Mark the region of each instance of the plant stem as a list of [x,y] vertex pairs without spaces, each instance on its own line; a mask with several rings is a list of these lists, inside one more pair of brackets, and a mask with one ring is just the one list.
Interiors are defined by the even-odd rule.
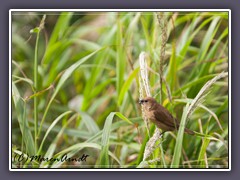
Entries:
[[[37,32],[37,33],[35,49],[34,60],[34,95],[38,90],[38,47],[39,37],[40,31]],[[34,96],[34,125],[35,139],[34,144],[35,142],[35,152],[37,152],[38,147],[37,143],[38,137],[38,97],[36,96]]]

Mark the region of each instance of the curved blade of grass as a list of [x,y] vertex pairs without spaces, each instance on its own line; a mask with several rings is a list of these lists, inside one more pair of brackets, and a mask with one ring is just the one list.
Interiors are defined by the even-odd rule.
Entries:
[[15,107],[17,113],[18,121],[22,135],[23,140],[27,151],[28,154],[29,152],[29,155],[33,155],[35,154],[35,150],[34,141],[29,127],[26,115],[26,103],[22,100],[18,90],[14,83],[12,83],[12,95]]
[[[206,152],[208,146],[210,142],[210,139],[204,137],[203,139],[203,143],[202,143],[198,158],[198,163],[201,169],[202,168],[206,168],[206,161],[201,161],[201,159],[207,159],[207,157],[204,157],[207,155]],[[209,121],[208,120],[206,131],[206,136],[208,132]]]
[[49,63],[50,57],[51,57],[51,53],[48,53],[52,51],[52,44],[53,46],[55,42],[62,37],[68,26],[71,18],[73,14],[73,12],[62,12],[57,22],[51,35],[51,37],[48,43],[48,46],[47,46],[43,62],[45,63]]
[[[50,145],[46,153],[45,152],[45,157],[52,158],[53,156],[53,154],[57,146],[57,143],[62,136],[62,135],[64,132],[64,131],[69,124],[74,120],[75,120],[76,114],[72,116],[64,125],[61,129],[61,130],[56,131],[58,132],[58,133],[56,137]],[[40,164],[40,168],[47,168],[51,162],[44,161]]]
[[56,118],[49,127],[46,132],[44,136],[40,146],[37,154],[39,154],[41,151],[46,138],[56,124],[65,116],[71,113],[73,111],[68,111],[64,113],[63,113]]
[[140,68],[136,68],[130,75],[123,85],[121,89],[120,94],[118,97],[118,104],[121,105],[122,101],[124,97],[124,96],[129,89],[130,86],[132,81],[133,81],[133,79],[137,77],[138,73]]
[[64,40],[60,40],[51,45],[51,47],[47,47],[44,57],[42,64],[44,63],[45,64],[50,63],[50,61],[54,58],[52,57],[56,57],[56,55],[61,54],[63,53],[66,48],[70,46],[73,42],[72,40],[66,39],[62,39]]
[[12,77],[18,79],[17,81],[20,82],[18,81],[23,81],[27,83],[32,87],[33,85],[33,81],[31,79],[17,76],[18,75],[12,75]]
[[110,78],[112,79],[108,79],[105,81],[101,80],[104,81],[98,85],[91,91],[91,96],[90,94],[89,98],[93,98],[98,96],[102,91],[103,93],[104,88],[105,90],[107,86],[110,86],[108,85],[116,81],[116,79],[114,78]]
[[205,83],[206,83],[207,80],[211,79],[217,75],[215,74],[210,74],[212,75],[207,75],[198,79],[191,81],[183,86],[172,94],[174,95],[178,95],[182,91],[188,88],[190,88],[198,84]]
[[109,141],[110,135],[112,124],[113,119],[115,115],[116,115],[123,120],[124,120],[129,123],[132,124],[127,118],[120,113],[118,112],[111,112],[106,119],[103,129],[102,136],[101,146],[102,148],[100,155],[100,160],[99,162],[101,166],[102,164],[105,168],[110,167],[108,153]]
[[205,139],[217,141],[221,142],[222,141],[210,135],[206,134],[204,134],[194,131],[195,135],[196,136],[205,138]]
[[[211,110],[205,106],[200,103],[199,102],[198,106],[203,109],[210,113],[216,121],[220,129],[223,131],[222,125],[221,124],[216,114]],[[192,99],[175,99],[175,101],[179,102],[190,103],[194,100]]]
[[199,56],[198,60],[200,60],[204,59],[205,56],[212,41],[212,40],[214,37],[217,31],[218,31],[219,25],[218,23],[220,19],[219,15],[218,17],[215,17],[211,23],[203,40],[200,48]]
[[88,50],[90,50],[94,51],[101,48],[102,47],[98,44],[97,43],[86,40],[78,39],[74,39],[74,43],[81,45],[84,45],[85,48],[86,46]]
[[84,57],[75,63],[65,70],[65,71],[61,77],[53,94],[47,106],[42,119],[41,122],[38,134],[38,137],[41,131],[42,125],[44,122],[49,109],[51,105],[51,104],[59,91],[67,80],[78,67],[89,59],[98,52],[104,48],[102,48]]
[[91,116],[90,116],[86,113],[82,111],[78,110],[80,111],[78,111],[81,117],[82,117],[82,121],[84,122],[88,129],[90,133],[95,134],[99,132],[100,130],[98,126],[94,120],[93,120]]
[[128,46],[130,45],[131,41],[134,31],[137,27],[141,14],[141,12],[137,12],[134,18],[130,20],[132,21],[130,23],[127,30],[126,31],[125,45]]
[[[226,98],[222,105],[217,109],[215,113],[217,117],[221,117],[220,116],[224,111],[228,111],[228,98]],[[209,132],[211,129],[211,127],[209,127]],[[209,120],[211,121],[213,117]]]
[[119,117],[119,118],[123,120],[129,124],[133,124],[133,122],[132,122],[127,118],[119,112],[115,112],[115,115]]
[[208,108],[205,106],[201,104],[199,104],[199,108],[200,107],[205,110],[207,111],[213,116],[217,123],[220,129],[223,131],[222,125],[221,124],[216,114]]
[[104,166],[107,168],[111,167],[109,166],[110,164],[108,155],[109,139],[112,123],[115,113],[116,112],[113,112],[109,114],[109,115],[106,119],[103,130],[102,136],[101,147],[100,160],[99,165]]
[[[218,38],[214,44],[206,55],[207,56],[203,59],[214,59],[217,52],[217,49],[220,49],[220,44],[222,43],[222,39],[227,37],[228,35],[228,28],[226,28],[223,32],[219,38],[218,36]],[[208,71],[209,73],[209,69],[212,63],[211,62],[207,62],[209,63],[205,63],[203,66],[202,65],[199,73],[199,77],[201,77],[207,73]],[[220,55],[219,57],[221,57]]]
[[149,165],[147,161],[141,161],[141,163],[135,168],[149,168]]
[[178,132],[177,134],[176,143],[175,147],[172,161],[171,166],[171,168],[179,168],[180,160],[182,152],[182,146],[184,131],[185,126],[187,118],[187,111],[189,107],[189,102],[184,108],[183,114],[181,120]]

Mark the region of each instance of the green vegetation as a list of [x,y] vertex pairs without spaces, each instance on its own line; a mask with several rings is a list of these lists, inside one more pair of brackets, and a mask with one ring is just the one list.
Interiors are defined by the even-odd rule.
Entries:
[[[12,168],[169,168],[228,168],[228,125],[229,121],[228,96],[228,16],[228,12],[90,12],[49,12],[43,13],[31,12],[13,12],[12,17],[12,146]],[[148,72],[148,78],[151,95],[181,121],[181,126],[179,132],[166,132],[162,138],[158,138],[149,157],[143,159],[149,139],[154,135],[155,126],[151,124],[148,129],[142,117],[141,107],[138,103],[141,92],[144,97],[148,94],[139,82],[140,74],[139,56],[141,52],[145,52]],[[68,158],[78,158],[88,154],[86,161],[57,161],[56,158],[62,158],[66,153]],[[31,158],[26,161],[17,161],[14,157],[40,156],[49,159],[53,158],[52,161]],[[183,133],[184,126],[196,132],[195,137]]]

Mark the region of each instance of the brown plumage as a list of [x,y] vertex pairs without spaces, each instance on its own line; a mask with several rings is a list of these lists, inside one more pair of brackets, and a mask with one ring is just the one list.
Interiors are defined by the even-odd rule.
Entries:
[[[139,103],[143,105],[144,111],[146,115],[146,117],[152,121],[158,128],[162,129],[163,133],[167,131],[171,131],[178,130],[179,128],[179,124],[180,124],[178,120],[172,116],[170,112],[161,105],[157,103],[155,99],[151,97],[147,97],[139,101]],[[193,131],[186,128],[185,127],[184,132],[188,134],[192,135],[196,134]]]

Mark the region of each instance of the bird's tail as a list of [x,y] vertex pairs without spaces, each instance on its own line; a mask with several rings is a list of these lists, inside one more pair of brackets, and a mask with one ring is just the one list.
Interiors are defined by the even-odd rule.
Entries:
[[186,128],[185,127],[184,132],[190,135],[195,135],[195,133],[191,130]]

